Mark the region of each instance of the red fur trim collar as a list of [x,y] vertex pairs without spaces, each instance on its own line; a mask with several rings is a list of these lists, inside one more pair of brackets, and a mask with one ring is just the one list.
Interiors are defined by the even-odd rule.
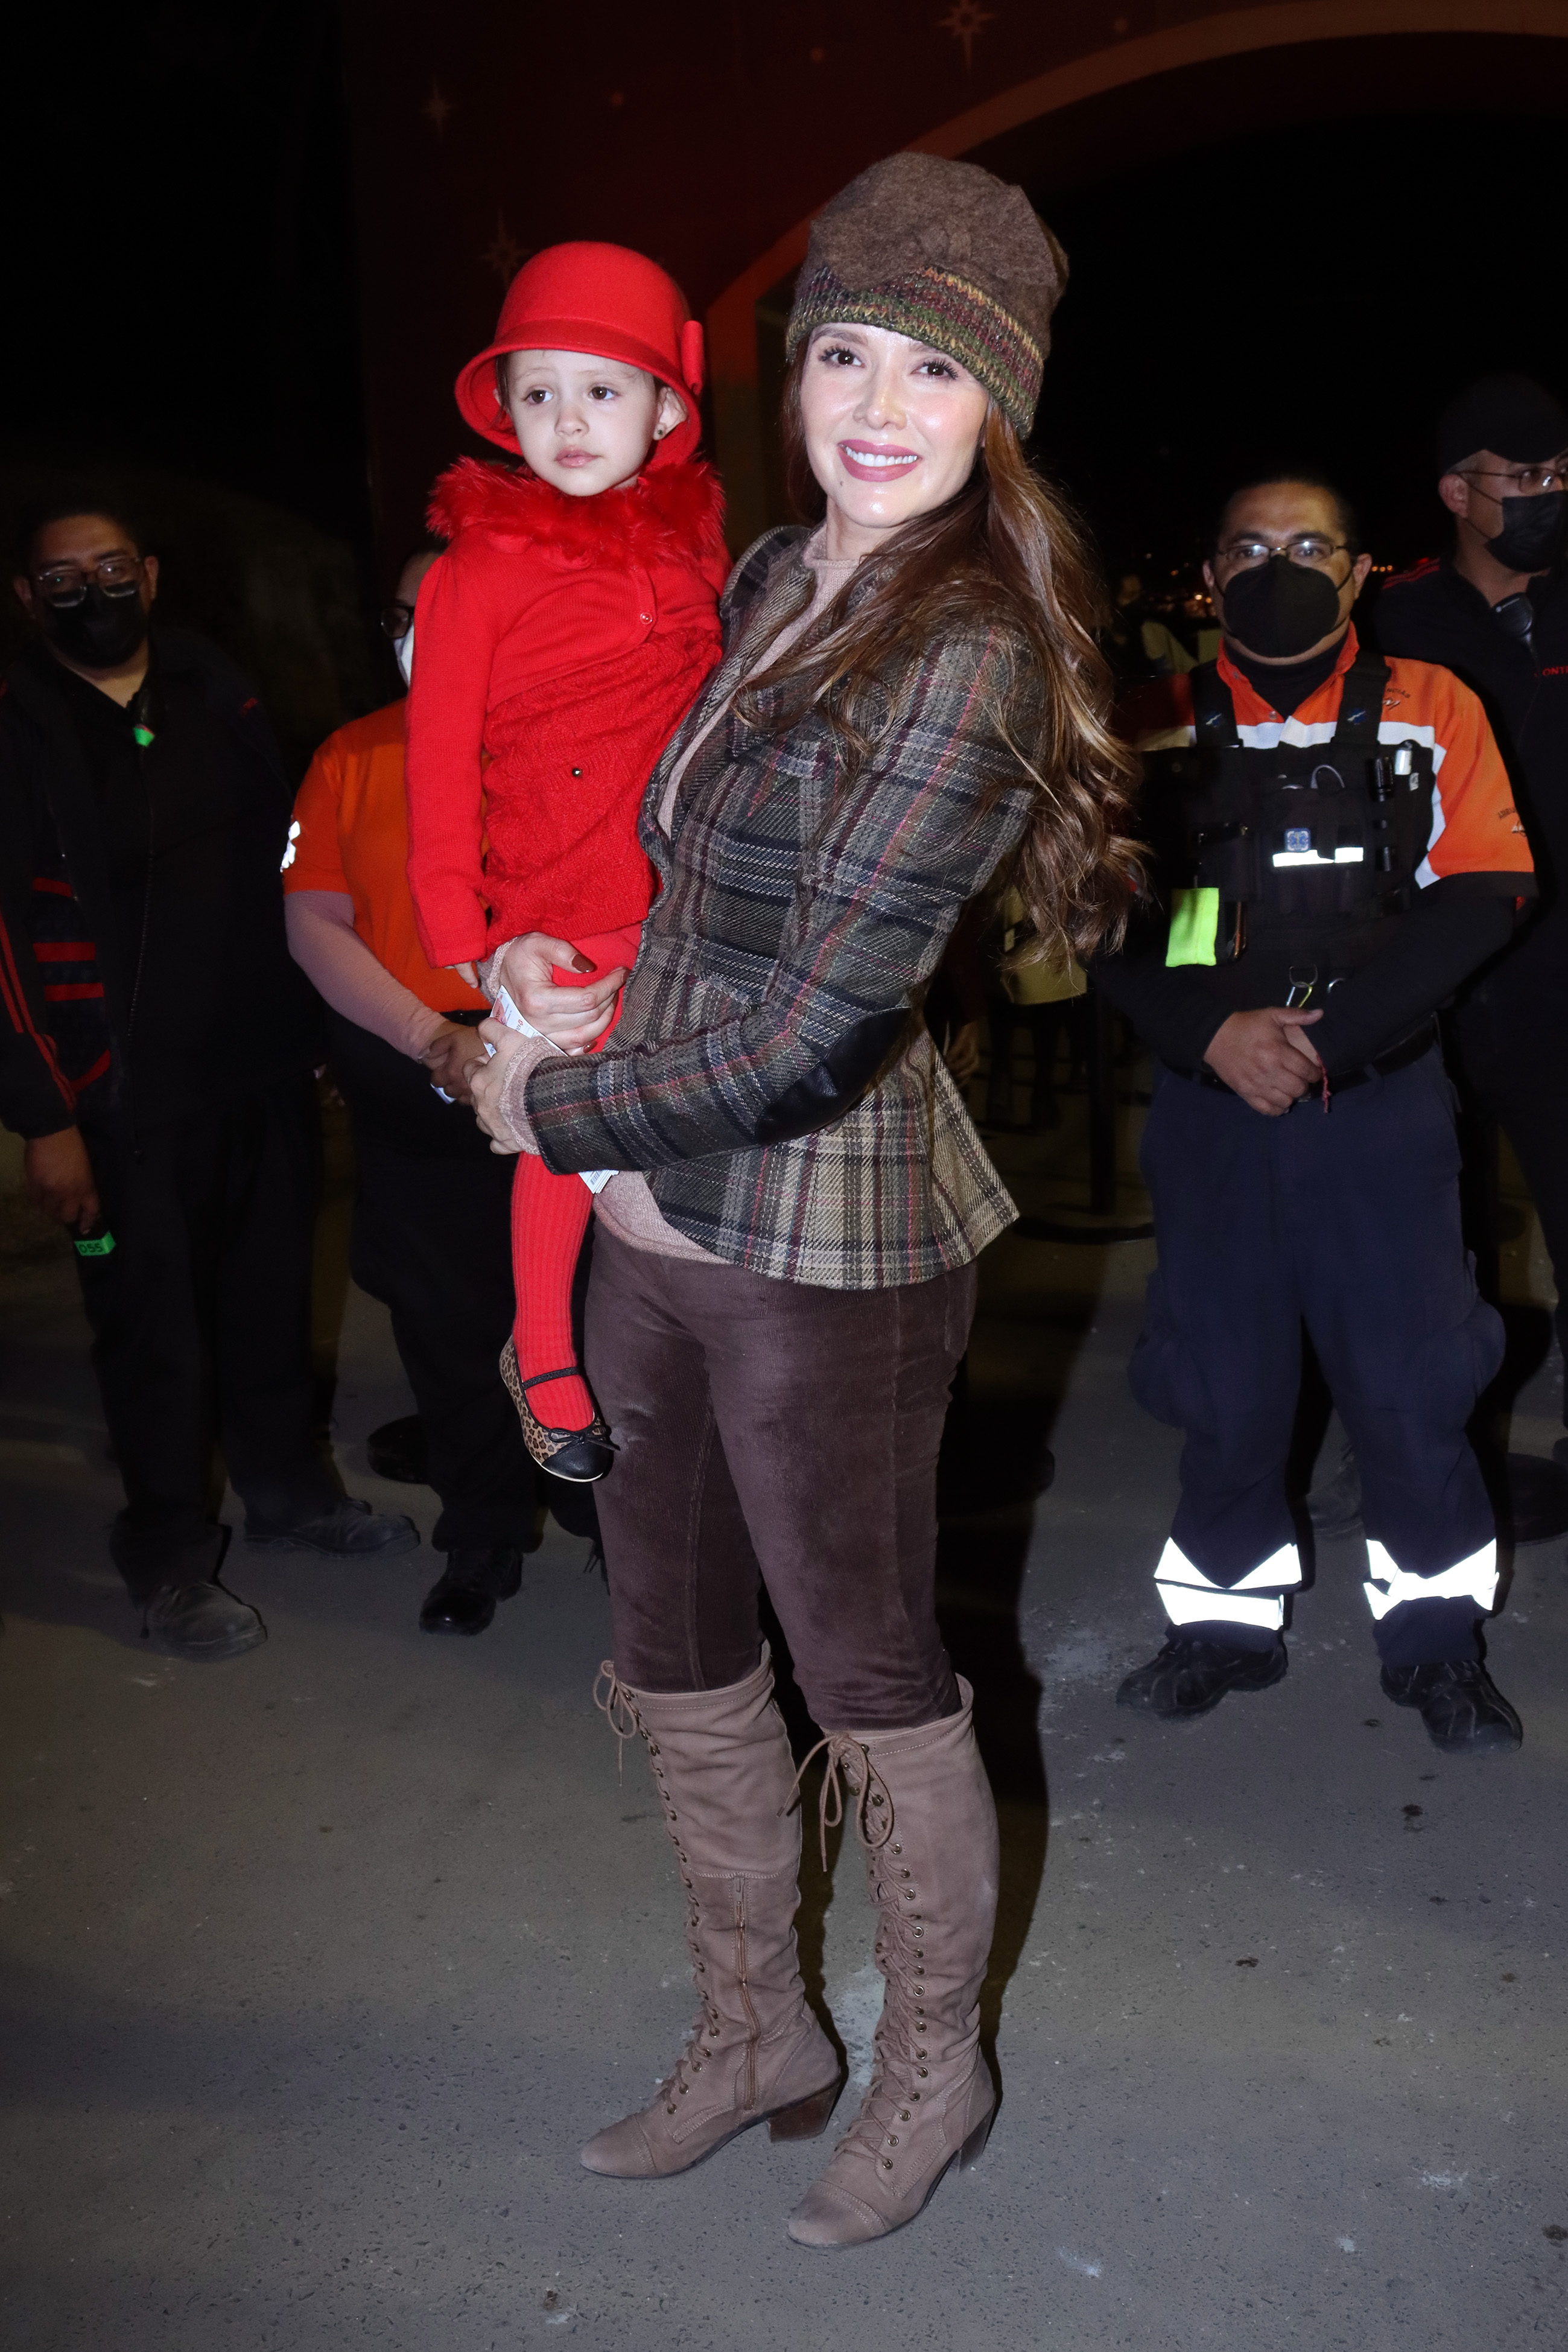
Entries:
[[474,529],[504,544],[549,546],[572,563],[644,564],[671,557],[723,555],[721,488],[710,467],[702,463],[680,463],[651,472],[632,485],[581,499],[569,497],[530,474],[499,464],[463,457],[436,480],[428,516],[432,530],[449,540]]

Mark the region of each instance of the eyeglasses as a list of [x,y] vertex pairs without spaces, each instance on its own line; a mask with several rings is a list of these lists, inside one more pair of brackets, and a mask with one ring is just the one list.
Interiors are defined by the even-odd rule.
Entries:
[[116,555],[106,557],[94,565],[85,567],[70,564],[57,565],[35,576],[35,583],[46,602],[57,608],[68,608],[83,603],[89,584],[97,585],[108,595],[125,595],[135,590],[143,573],[143,561],[140,556]]
[[1333,542],[1322,534],[1304,533],[1296,535],[1278,547],[1253,535],[1238,539],[1217,551],[1218,554],[1239,568],[1254,568],[1282,553],[1292,562],[1306,567],[1320,567],[1329,562],[1336,552],[1348,551],[1348,542]]
[[1531,496],[1555,489],[1568,488],[1568,458],[1559,457],[1546,463],[1504,468],[1471,468],[1463,478],[1496,478],[1511,484],[1514,494]]
[[396,600],[383,608],[380,615],[380,625],[386,636],[394,642],[400,642],[405,636],[414,619],[414,607],[406,603]]

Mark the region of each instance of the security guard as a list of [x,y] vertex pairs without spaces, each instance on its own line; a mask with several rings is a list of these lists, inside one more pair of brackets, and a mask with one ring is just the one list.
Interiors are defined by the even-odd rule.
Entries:
[[159,563],[112,505],[69,486],[23,520],[14,588],[38,634],[0,679],[0,1120],[25,1139],[24,1180],[34,1204],[73,1234],[99,1395],[127,1496],[109,1542],[147,1637],[165,1654],[207,1663],[235,1658],[267,1638],[259,1612],[216,1579],[227,1536],[209,1510],[214,1438],[246,1510],[247,1544],[341,1559],[387,1557],[418,1546],[413,1521],[347,1497],[315,1442],[308,1312],[319,1128],[312,1076],[318,1036],[309,992],[287,957],[278,871],[288,824],[287,776],[255,695],[217,649],[192,633],[152,627]]
[[1434,1012],[1470,971],[1504,947],[1534,880],[1506,774],[1477,698],[1442,668],[1363,654],[1349,614],[1371,565],[1343,500],[1329,484],[1294,476],[1246,485],[1226,503],[1205,572],[1225,630],[1219,659],[1147,690],[1141,741],[1169,752],[1150,765],[1143,821],[1159,860],[1159,906],[1096,975],[1159,1057],[1143,1155],[1160,1252],[1131,1379],[1146,1410],[1186,1431],[1180,1503],[1155,1577],[1172,1630],[1158,1655],[1122,1684],[1118,1702],[1171,1718],[1203,1714],[1231,1690],[1262,1690],[1285,1675],[1284,1603],[1301,1578],[1285,1483],[1306,1326],[1361,1462],[1368,1560],[1365,1586],[1389,1699],[1419,1709],[1437,1745],[1461,1754],[1517,1748],[1522,1729],[1481,1664],[1477,1622],[1494,1604],[1495,1522],[1465,1424],[1502,1350],[1500,1320],[1479,1297],[1460,1236],[1454,1099],[1436,1041]]
[[[1437,493],[1455,521],[1452,551],[1387,583],[1375,609],[1379,644],[1391,654],[1445,664],[1480,696],[1507,764],[1536,860],[1542,904],[1504,957],[1490,965],[1466,989],[1450,1028],[1460,1081],[1509,1135],[1537,1209],[1556,1278],[1558,1338],[1568,1347],[1568,414],[1552,395],[1527,377],[1490,376],[1451,401],[1437,423]],[[1568,1435],[1553,1448],[1558,1463],[1568,1465]]]

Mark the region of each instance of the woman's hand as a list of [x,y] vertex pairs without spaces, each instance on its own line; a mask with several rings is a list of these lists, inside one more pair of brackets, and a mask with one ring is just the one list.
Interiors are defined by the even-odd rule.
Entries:
[[527,1151],[537,1155],[538,1150],[524,1108],[524,1094],[530,1073],[551,1050],[546,1040],[527,1038],[495,1020],[481,1022],[477,1035],[495,1048],[494,1056],[472,1074],[471,1095],[479,1126],[491,1139],[491,1150],[504,1156]]
[[615,999],[630,974],[624,965],[608,969],[580,987],[562,988],[552,982],[552,969],[593,971],[593,965],[567,941],[541,934],[527,934],[508,943],[492,969],[492,982],[497,989],[504,983],[521,1014],[550,1042],[569,1053],[581,1052],[607,1029],[613,1016]]
[[471,1087],[472,1073],[485,1066],[486,1057],[475,1028],[462,1024],[444,1023],[417,1056],[431,1076],[432,1082],[457,1103],[473,1104],[474,1097]]

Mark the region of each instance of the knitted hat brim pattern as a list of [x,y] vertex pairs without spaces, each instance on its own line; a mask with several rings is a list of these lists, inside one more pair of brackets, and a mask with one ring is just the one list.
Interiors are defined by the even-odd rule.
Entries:
[[1045,356],[1039,342],[991,294],[951,271],[927,267],[908,277],[869,288],[849,289],[824,265],[800,282],[787,336],[787,357],[816,327],[832,324],[864,324],[905,335],[956,358],[981,384],[1023,436],[1029,433],[1039,399]]

